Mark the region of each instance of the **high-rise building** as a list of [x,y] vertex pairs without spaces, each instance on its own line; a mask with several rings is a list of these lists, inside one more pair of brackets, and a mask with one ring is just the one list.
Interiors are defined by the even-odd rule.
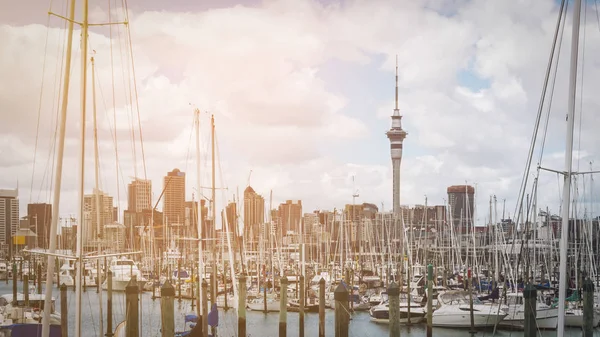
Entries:
[[[93,193],[88,195],[84,195],[84,222],[79,221],[83,226],[83,235],[84,241],[94,240],[102,238],[104,226],[112,223],[115,221],[114,216],[113,197],[101,191],[96,192],[95,188]],[[100,203],[100,224],[98,224],[96,198],[96,194],[98,194]]]
[[355,221],[364,219],[365,218],[374,220],[378,212],[378,208],[375,204],[369,203],[364,203],[360,204],[346,204],[344,210],[346,219],[350,220],[354,219]]
[[[198,231],[197,225],[198,221],[198,201],[186,201],[185,204],[185,222],[184,220],[185,227],[189,229],[192,235],[196,236]],[[201,198],[200,203],[200,209],[201,221],[203,225],[202,231],[202,235],[204,238],[208,237],[209,232],[208,231],[209,229],[207,220],[208,208],[206,205],[206,200]]]
[[236,237],[239,236],[238,221],[237,206],[236,202],[229,202],[224,211],[224,216],[222,216],[222,229],[224,230],[226,225],[225,220],[229,229]]
[[265,202],[263,197],[255,192],[251,186],[248,186],[244,192],[244,236],[247,242],[252,242],[251,249],[254,249],[258,243],[258,238],[260,234],[260,229],[265,220],[264,217],[264,212]]
[[183,224],[185,220],[185,173],[176,168],[172,171],[167,173],[168,174],[164,178],[163,214],[164,214],[167,225],[176,224]]
[[147,180],[135,178],[128,186],[128,210],[134,212],[140,212],[144,210],[149,210],[153,208],[153,206],[151,203],[152,185],[150,180]]
[[400,169],[403,147],[403,140],[407,137],[407,132],[402,129],[402,117],[400,114],[398,106],[398,66],[396,60],[396,76],[395,99],[395,107],[392,117],[391,115],[392,121],[391,129],[386,134],[390,142],[392,164],[393,172],[392,170],[393,178],[393,212],[396,216],[400,215]]
[[0,189],[0,248],[5,256],[11,257],[12,253],[12,238],[16,232],[19,226],[19,208],[18,189]]
[[27,204],[27,217],[29,221],[31,227],[33,227],[35,232],[36,232],[37,238],[35,241],[37,247],[46,249],[49,248],[49,244],[50,230],[52,218],[52,205],[45,203],[36,203],[32,204]]
[[469,185],[454,185],[447,188],[448,198],[448,202],[450,210],[450,217],[455,230],[459,230],[464,233],[473,226],[474,206],[474,197],[475,189]]
[[289,232],[300,233],[300,227],[302,219],[302,204],[300,200],[294,202],[291,200],[287,200],[286,202],[279,205],[279,214],[281,225],[281,235],[284,236]]

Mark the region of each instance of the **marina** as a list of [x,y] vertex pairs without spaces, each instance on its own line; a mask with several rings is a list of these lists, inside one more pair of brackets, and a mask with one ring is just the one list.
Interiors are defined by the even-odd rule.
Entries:
[[[406,205],[403,192],[416,188],[401,176],[406,144],[411,141],[404,118],[401,102],[403,55],[395,54],[394,77],[388,76],[389,91],[394,87],[394,106],[388,119],[389,171],[391,207],[367,202],[358,190],[368,184],[346,166],[338,204],[306,213],[314,199],[294,200],[278,189],[283,180],[269,180],[250,164],[243,187],[229,185],[231,162],[223,164],[236,140],[227,111],[206,111],[189,102],[184,107],[187,124],[176,132],[188,141],[181,149],[165,148],[162,156],[175,156],[174,166],[155,156],[153,164],[146,163],[144,146],[158,142],[143,143],[141,110],[147,105],[138,101],[138,89],[152,84],[136,80],[134,49],[127,1],[91,11],[89,0],[63,0],[62,7],[50,5],[47,18],[61,21],[59,53],[55,58],[53,141],[47,153],[38,153],[36,139],[30,196],[33,192],[37,157],[47,156],[44,176],[46,196],[27,204],[27,216],[20,216],[19,189],[0,189],[0,337],[129,337],[152,336],[170,337],[401,336],[520,336],[529,337],[600,336],[600,221],[595,206],[593,159],[580,166],[579,138],[582,131],[578,99],[584,100],[583,87],[579,30],[593,6],[581,0],[555,2],[552,11],[554,33],[531,139],[521,177],[507,193],[517,196],[508,202],[491,191],[482,197],[477,181],[448,185],[434,203],[425,193],[422,204]],[[545,167],[546,145],[554,85],[558,76],[558,56],[565,31],[571,33],[566,95],[566,119],[557,118],[567,141],[558,156],[565,161],[563,169]],[[154,187],[147,170],[151,165],[174,168],[162,175],[162,183]],[[545,174],[556,175],[558,189],[549,189]],[[262,175],[264,192],[259,194],[255,174]],[[325,171],[320,181],[325,185],[333,178]],[[444,184],[463,178],[445,176]],[[76,213],[64,217],[65,207]],[[115,174],[108,182],[105,173]]]

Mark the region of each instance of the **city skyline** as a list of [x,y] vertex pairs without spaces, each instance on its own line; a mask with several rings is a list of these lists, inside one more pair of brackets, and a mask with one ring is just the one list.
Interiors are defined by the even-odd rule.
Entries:
[[[100,85],[107,98],[100,106],[101,189],[119,201],[119,217],[127,206],[126,175],[152,180],[153,203],[159,197],[164,174],[176,167],[187,173],[186,200],[198,199],[193,144],[190,140],[194,105],[208,114],[202,114],[202,186],[210,185],[206,129],[210,113],[215,115],[220,160],[217,169],[217,206],[219,210],[241,192],[249,183],[266,201],[273,190],[273,206],[289,200],[302,200],[305,210],[330,209],[351,203],[355,188],[361,192],[356,201],[372,203],[389,211],[392,206],[392,179],[387,132],[394,105],[394,75],[396,54],[399,59],[399,110],[410,136],[403,142],[401,204],[423,204],[426,196],[432,204],[444,204],[447,186],[467,183],[476,187],[477,224],[484,224],[490,193],[507,200],[507,212],[513,212],[526,155],[557,10],[554,1],[506,5],[501,2],[429,4],[425,2],[387,3],[350,3],[335,7],[331,2],[299,1],[294,3],[275,1],[267,3],[252,2],[236,7],[229,3],[193,5],[144,3],[131,4],[132,38],[139,90],[140,120],[144,134],[145,168],[138,143],[136,152],[131,149],[125,103],[117,97],[120,168],[117,172],[109,128],[112,116],[106,30],[92,29]],[[53,69],[42,80],[40,60],[32,57],[15,58],[0,58],[0,69],[10,83],[20,83],[1,92],[3,121],[0,132],[7,137],[0,144],[3,157],[0,188],[15,188],[20,183],[20,215],[25,216],[27,203],[49,202],[50,169],[44,166],[50,153],[48,140],[54,128],[52,103]],[[0,14],[1,34],[8,55],[44,55],[46,4],[37,4],[26,10],[18,3]],[[562,170],[562,139],[563,133],[566,61],[561,61],[544,167]],[[77,98],[69,108],[70,123],[60,216],[76,213],[76,134]],[[582,172],[598,159],[597,134],[589,132],[599,117],[587,114],[582,128],[584,136],[576,156],[581,159]],[[540,204],[559,210],[556,176],[547,173],[539,184],[548,190],[540,196]],[[33,162],[38,104],[36,97],[43,82],[45,91],[35,172]],[[211,42],[210,35],[239,46],[242,34],[254,43],[237,52]],[[590,63],[586,68],[584,95],[589,95],[600,66]],[[59,32],[51,29],[48,50],[53,67]],[[93,166],[88,155],[86,194],[93,190]],[[221,32],[213,25],[229,15],[230,32]],[[95,7],[91,19],[105,22],[106,8]],[[585,111],[595,111],[599,102],[586,98]],[[168,32],[180,32],[183,26],[189,29],[182,42]],[[598,33],[590,21],[587,39],[598,40]],[[591,42],[584,53],[594,55],[598,44]],[[203,41],[211,53],[205,53],[191,36]],[[259,26],[251,14],[259,12],[265,20]],[[500,35],[497,29],[508,22],[512,25]],[[77,93],[79,84],[74,80],[72,91]],[[600,209],[595,201],[587,209]],[[533,16],[523,19],[523,11]],[[52,19],[51,27],[60,25]]]

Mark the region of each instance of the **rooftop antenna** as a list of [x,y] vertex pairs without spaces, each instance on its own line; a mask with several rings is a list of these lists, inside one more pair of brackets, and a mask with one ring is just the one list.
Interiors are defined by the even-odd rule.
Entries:
[[398,107],[398,57],[396,54],[396,61],[395,80],[395,84],[396,82],[395,89],[395,110],[396,110],[400,109]]

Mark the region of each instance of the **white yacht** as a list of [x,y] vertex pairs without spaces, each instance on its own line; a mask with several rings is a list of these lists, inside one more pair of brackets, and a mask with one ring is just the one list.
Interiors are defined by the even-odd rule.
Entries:
[[[523,293],[508,293],[507,295],[508,315],[499,324],[498,326],[524,329],[524,302]],[[543,303],[542,304],[538,299],[536,307],[536,324],[539,329],[556,329],[558,322],[558,308],[553,308]]]
[[[258,297],[260,298],[255,298],[247,301],[247,308],[253,311],[264,311],[264,302],[263,298]],[[271,297],[267,297],[267,311],[270,312],[279,312],[280,310],[280,300],[277,298]]]
[[[126,286],[130,282],[131,278],[135,276],[137,281],[140,288],[141,289],[147,281],[142,277],[141,272],[133,260],[123,257],[120,259],[115,259],[111,261],[109,269],[112,273],[112,289],[115,291],[124,291]],[[107,289],[108,276],[102,285],[102,289]]]
[[[405,324],[408,322],[409,316],[411,323],[419,323],[424,319],[426,312],[411,296],[411,302],[409,307],[408,300],[408,294],[404,293],[400,293],[399,305],[400,317],[400,323]],[[382,302],[369,310],[372,322],[388,324],[389,322],[389,299],[386,292],[381,292]]]
[[[7,294],[0,296],[0,326],[15,324],[38,324],[41,320],[43,314],[43,310],[47,307],[45,304],[45,295],[41,294],[29,294],[29,307],[25,307],[25,296],[21,293],[17,293],[17,299],[16,303],[13,303],[13,294]],[[55,325],[60,325],[61,321],[60,314],[55,311],[55,299],[52,297],[51,304],[49,307],[51,312],[50,317],[50,324]]]
[[64,263],[61,267],[59,273],[59,281],[60,285],[64,284],[65,286],[70,287],[74,287],[75,283],[73,275],[75,270],[69,263]]
[[[470,318],[471,311],[469,301],[469,295],[467,291],[455,290],[457,291],[450,291],[440,294],[438,298],[438,304],[441,306],[432,313],[432,325],[436,327],[461,328],[467,328],[471,327]],[[474,328],[493,327],[507,316],[506,308],[500,306],[500,304],[487,305],[482,303],[476,296],[473,296],[473,306]]]

